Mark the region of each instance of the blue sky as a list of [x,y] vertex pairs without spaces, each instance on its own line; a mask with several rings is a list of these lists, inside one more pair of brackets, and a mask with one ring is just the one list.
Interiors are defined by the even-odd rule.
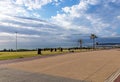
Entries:
[[[28,48],[49,47],[58,47],[63,46],[67,47],[76,45],[76,43],[72,41],[80,39],[84,37],[81,37],[85,35],[89,36],[92,32],[93,33],[100,37],[120,37],[120,0],[0,0],[0,47],[1,49],[6,48],[15,48],[15,33],[17,30],[18,34],[18,47],[21,48]],[[73,35],[75,34],[81,34],[79,35]]]

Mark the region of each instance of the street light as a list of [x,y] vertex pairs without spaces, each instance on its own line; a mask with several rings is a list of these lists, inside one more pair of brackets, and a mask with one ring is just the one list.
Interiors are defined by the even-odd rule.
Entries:
[[16,53],[17,51],[17,33],[19,32],[15,32],[16,34]]

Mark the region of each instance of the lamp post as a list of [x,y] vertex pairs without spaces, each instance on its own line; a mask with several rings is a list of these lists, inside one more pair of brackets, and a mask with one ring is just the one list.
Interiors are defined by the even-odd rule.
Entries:
[[80,46],[81,50],[82,48],[82,43],[83,43],[82,39],[79,40]]
[[17,51],[17,33],[19,32],[15,32],[16,34],[16,53]]

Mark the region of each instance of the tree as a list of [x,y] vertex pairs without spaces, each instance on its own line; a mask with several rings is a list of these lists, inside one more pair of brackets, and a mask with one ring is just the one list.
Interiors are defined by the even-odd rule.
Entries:
[[90,39],[94,40],[93,41],[93,49],[95,49],[95,43],[96,45],[95,40],[97,37],[95,34],[91,34]]

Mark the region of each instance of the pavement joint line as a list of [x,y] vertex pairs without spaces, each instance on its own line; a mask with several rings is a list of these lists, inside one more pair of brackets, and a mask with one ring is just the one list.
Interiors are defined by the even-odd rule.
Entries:
[[108,77],[104,82],[114,82],[114,81],[120,74],[120,69],[118,69]]

